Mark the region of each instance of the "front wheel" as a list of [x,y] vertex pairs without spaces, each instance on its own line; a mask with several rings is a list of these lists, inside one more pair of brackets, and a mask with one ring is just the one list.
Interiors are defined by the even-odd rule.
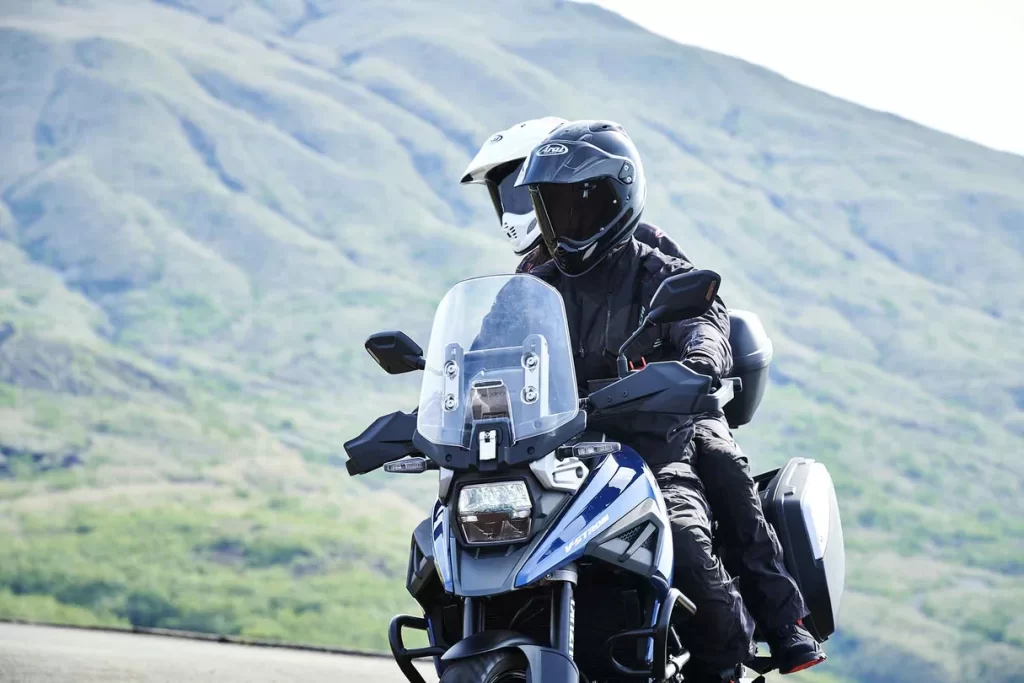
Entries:
[[493,652],[458,661],[448,667],[441,678],[439,683],[525,683],[527,679],[527,661],[524,655],[519,651],[506,649]]

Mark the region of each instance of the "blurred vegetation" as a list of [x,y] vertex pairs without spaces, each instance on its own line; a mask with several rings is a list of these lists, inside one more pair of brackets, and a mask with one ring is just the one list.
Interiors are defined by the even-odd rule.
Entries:
[[140,624],[381,649],[389,615],[412,607],[402,585],[409,532],[427,510],[434,483],[426,478],[346,477],[341,444],[382,412],[413,406],[416,377],[385,378],[359,347],[369,332],[400,327],[425,344],[433,307],[453,280],[514,266],[484,191],[456,184],[475,147],[497,129],[533,116],[604,117],[622,121],[639,145],[651,185],[647,217],[678,239],[696,263],[722,272],[727,303],[760,313],[776,346],[772,385],[755,423],[737,435],[759,471],[799,454],[826,462],[839,488],[848,552],[848,590],[829,665],[802,678],[813,683],[1024,681],[1022,448],[1024,444],[1024,287],[1024,161],[802,88],[754,65],[662,40],[592,6],[549,0],[483,4],[469,0],[253,2],[41,0],[0,6],[0,422],[0,616],[99,624]]
[[72,505],[59,513],[27,510],[13,516],[18,526],[17,538],[6,547],[0,570],[0,602],[6,616],[68,620],[74,623],[126,624],[324,644],[344,643],[373,650],[386,648],[385,630],[363,628],[366,623],[383,623],[395,613],[409,608],[407,597],[392,587],[404,575],[406,531],[381,519],[379,512],[368,508],[342,515],[335,505],[298,496],[244,496],[214,489],[181,499],[146,505],[114,497],[105,506]]

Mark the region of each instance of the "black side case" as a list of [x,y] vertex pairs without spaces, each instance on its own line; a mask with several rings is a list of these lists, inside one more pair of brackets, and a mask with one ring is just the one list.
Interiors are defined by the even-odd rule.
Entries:
[[800,587],[811,615],[804,620],[805,627],[820,641],[824,641],[835,631],[845,578],[845,549],[837,498],[831,477],[824,465],[811,459],[793,458],[760,490],[764,513],[776,532],[783,547],[786,566]]
[[730,310],[730,341],[733,357],[733,369],[730,375],[741,378],[742,387],[725,407],[723,411],[731,428],[737,428],[751,421],[762,399],[769,377],[769,368],[773,354],[773,347],[758,316],[751,312],[739,310]]

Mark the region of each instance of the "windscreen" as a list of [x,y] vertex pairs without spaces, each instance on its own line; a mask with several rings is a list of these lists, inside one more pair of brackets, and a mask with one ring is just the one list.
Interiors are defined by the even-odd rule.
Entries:
[[508,418],[516,441],[549,432],[571,421],[578,413],[578,397],[563,299],[555,289],[531,275],[504,275],[477,278],[457,283],[441,301],[436,312],[429,344],[418,412],[417,430],[423,437],[436,444],[469,447],[475,421]]

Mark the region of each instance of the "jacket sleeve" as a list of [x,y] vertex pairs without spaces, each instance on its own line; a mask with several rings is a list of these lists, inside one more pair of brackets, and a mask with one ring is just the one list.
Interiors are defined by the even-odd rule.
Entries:
[[[728,310],[721,297],[717,296],[710,310],[701,317],[683,321],[669,325],[668,335],[676,348],[680,350],[680,359],[702,374],[707,374],[717,379],[724,377],[731,371],[733,362],[730,341],[730,323]],[[681,259],[673,259],[667,274],[671,275],[695,269],[693,265]]]

